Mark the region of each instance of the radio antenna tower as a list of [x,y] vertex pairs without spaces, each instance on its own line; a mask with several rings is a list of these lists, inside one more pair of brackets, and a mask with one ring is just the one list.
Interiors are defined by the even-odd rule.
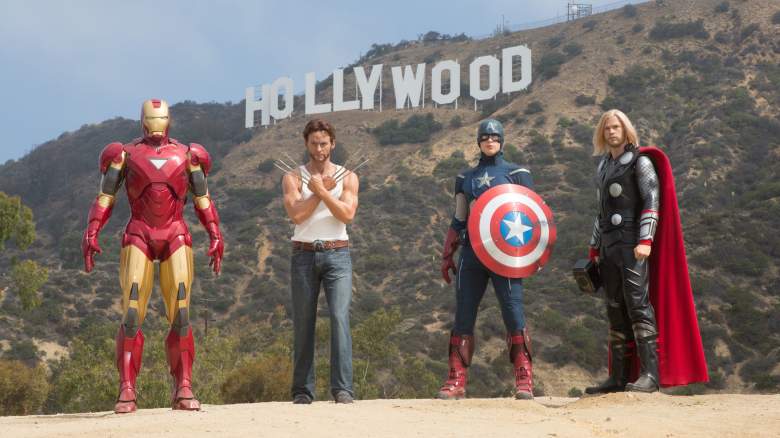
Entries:
[[584,17],[592,15],[592,4],[588,4],[568,3],[567,8],[567,21],[572,21]]

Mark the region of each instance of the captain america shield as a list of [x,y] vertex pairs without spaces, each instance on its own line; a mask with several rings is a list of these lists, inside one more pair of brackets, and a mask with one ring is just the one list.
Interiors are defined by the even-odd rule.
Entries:
[[479,260],[491,271],[508,278],[524,278],[533,275],[548,261],[556,236],[556,231],[551,210],[535,192],[523,186],[514,184],[503,184],[494,187],[483,193],[474,203],[469,214],[468,225],[469,238],[472,247]]

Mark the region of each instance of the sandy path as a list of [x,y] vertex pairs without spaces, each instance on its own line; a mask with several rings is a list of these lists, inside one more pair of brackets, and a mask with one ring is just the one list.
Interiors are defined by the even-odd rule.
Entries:
[[206,405],[203,412],[191,413],[158,409],[142,410],[135,414],[119,416],[107,412],[48,416],[0,417],[0,436],[5,437],[158,437],[171,436],[194,437],[378,437],[620,437],[701,437],[724,436],[755,437],[780,437],[780,395],[736,395],[726,394],[685,397],[674,397],[660,394],[640,395],[622,393],[581,399],[543,397],[531,402],[502,399],[474,399],[459,401],[415,400],[381,400],[359,401],[352,405],[336,405],[331,402],[317,402],[309,407],[280,402],[236,405]]

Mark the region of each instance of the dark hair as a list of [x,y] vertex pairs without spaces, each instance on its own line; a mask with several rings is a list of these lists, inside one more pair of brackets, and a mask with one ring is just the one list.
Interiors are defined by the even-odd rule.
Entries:
[[303,131],[303,136],[306,142],[308,141],[308,137],[312,132],[321,131],[325,131],[329,135],[331,142],[335,142],[336,138],[335,131],[334,127],[328,122],[322,119],[311,119],[306,125]]

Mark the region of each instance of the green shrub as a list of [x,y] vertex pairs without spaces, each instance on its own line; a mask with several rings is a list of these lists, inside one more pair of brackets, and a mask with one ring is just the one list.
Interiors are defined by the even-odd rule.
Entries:
[[468,163],[465,159],[462,151],[456,150],[446,159],[438,162],[433,171],[434,177],[441,178],[454,177],[459,172],[468,167]]
[[590,105],[594,105],[596,100],[594,96],[588,96],[580,94],[575,97],[575,102],[576,106],[580,107]]
[[391,145],[407,143],[421,143],[430,140],[432,134],[441,130],[443,126],[433,118],[433,114],[429,113],[425,115],[412,115],[402,124],[396,119],[389,120],[371,131],[382,145]]
[[263,173],[268,173],[275,170],[274,161],[273,159],[268,159],[258,164],[257,169],[258,172]]
[[562,35],[557,35],[547,39],[545,42],[550,48],[555,48],[557,47],[563,42],[564,38]]
[[529,103],[524,111],[524,114],[529,115],[536,114],[544,111],[544,107],[542,103],[538,101],[533,101]]
[[582,53],[583,49],[582,44],[573,42],[564,46],[562,49],[569,58],[573,58],[577,56]]
[[560,66],[567,61],[565,56],[558,52],[549,52],[542,55],[542,56],[537,65],[537,73],[544,79],[549,79],[559,75]]
[[638,9],[635,5],[631,4],[628,4],[623,7],[622,12],[625,17],[632,18],[637,16],[638,14]]
[[728,1],[724,1],[715,6],[714,11],[716,13],[723,13],[727,12],[730,8],[730,5]]
[[651,39],[659,41],[678,38],[682,38],[691,36],[700,39],[709,39],[709,34],[704,27],[703,20],[699,19],[700,20],[675,23],[666,21],[657,21],[651,30],[649,35]]
[[49,389],[45,367],[41,364],[33,368],[27,367],[23,362],[12,360],[0,360],[0,416],[13,415],[27,415],[39,413],[46,399]]
[[281,401],[289,399],[289,393],[292,381],[292,364],[290,352],[282,348],[277,351],[266,353],[256,359],[236,368],[227,374],[220,390],[221,396],[225,403],[252,403],[268,401]]

